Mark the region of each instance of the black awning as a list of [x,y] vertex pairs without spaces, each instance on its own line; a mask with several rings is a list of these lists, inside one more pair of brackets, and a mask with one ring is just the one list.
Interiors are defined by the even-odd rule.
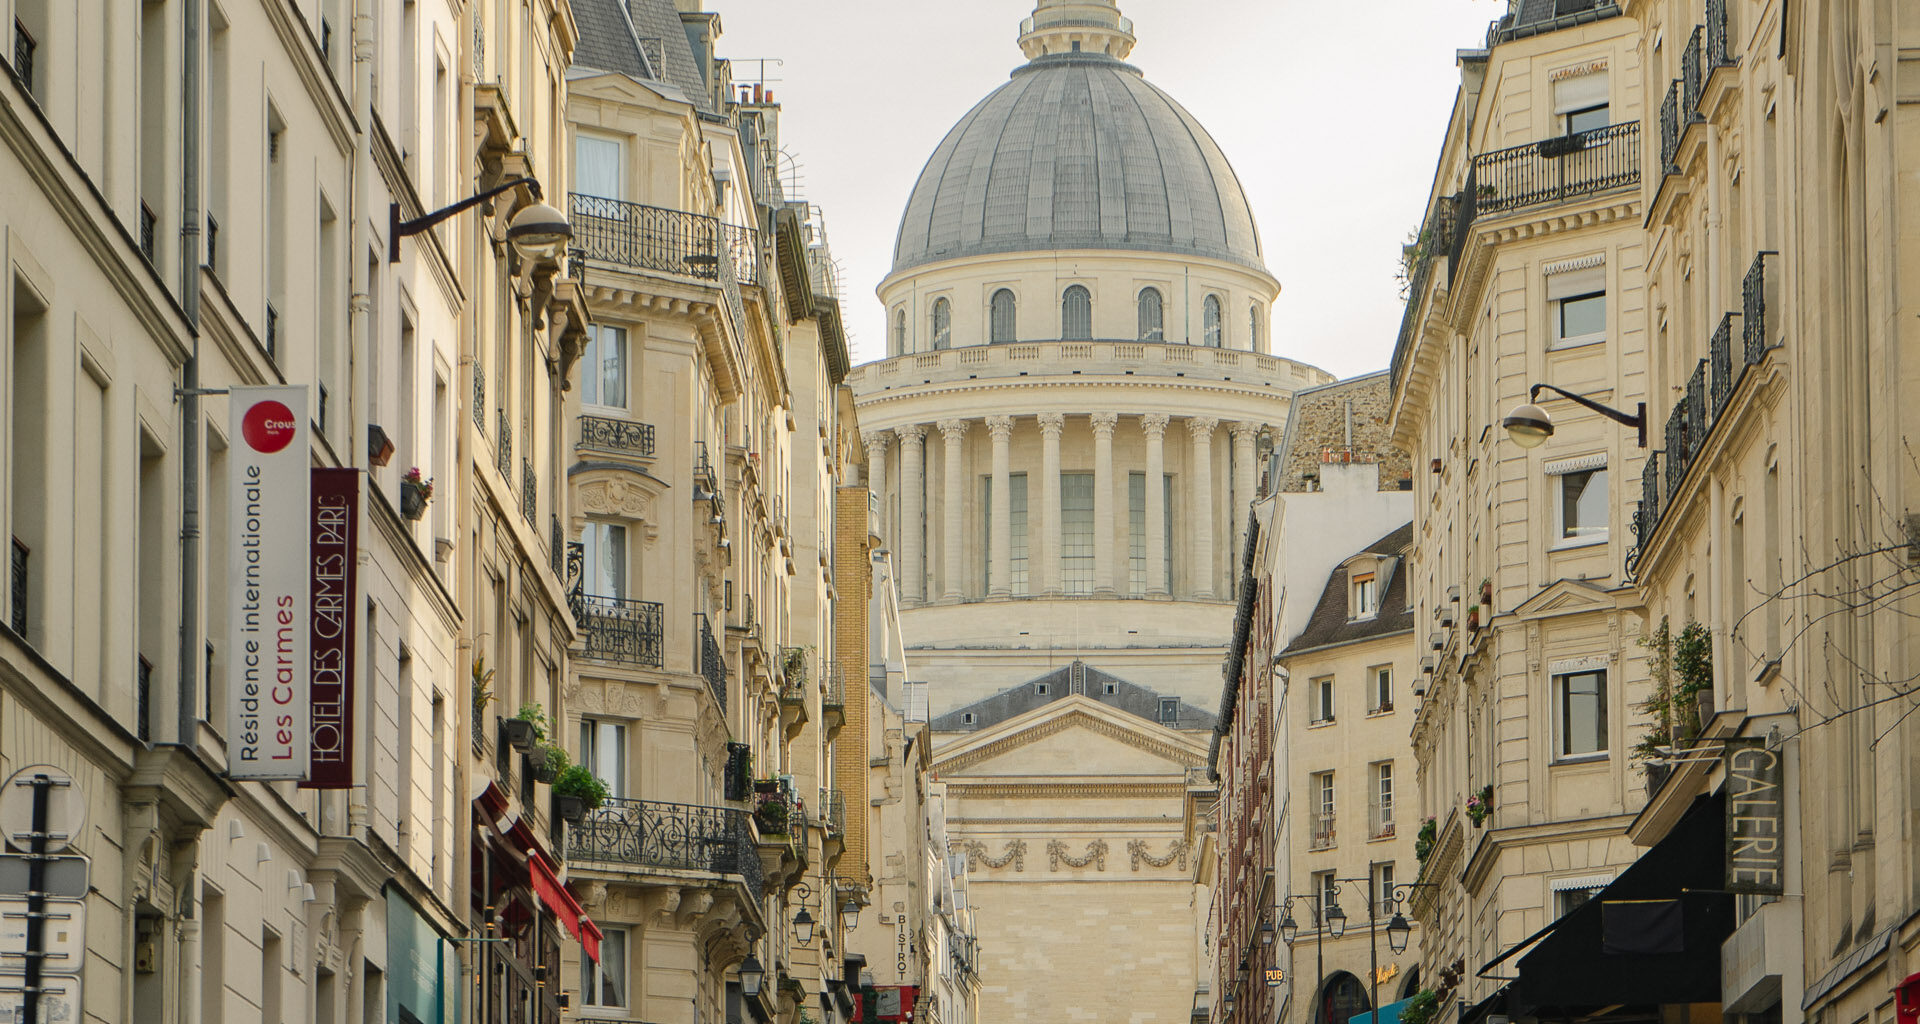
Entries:
[[1611,1006],[1643,1008],[1661,1005],[1720,1001],[1720,947],[1734,928],[1734,900],[1725,889],[1724,795],[1699,797],[1671,832],[1591,900],[1568,915],[1548,937],[1520,959],[1511,991],[1513,1004],[1524,1014],[1542,1016],[1580,1013]]

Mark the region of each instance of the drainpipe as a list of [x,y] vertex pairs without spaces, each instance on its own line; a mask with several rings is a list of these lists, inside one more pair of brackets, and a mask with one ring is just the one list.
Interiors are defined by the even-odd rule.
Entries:
[[200,144],[200,0],[184,0],[182,225],[180,235],[181,301],[190,334],[190,353],[183,366],[181,395],[182,411],[181,607],[179,645],[177,741],[184,747],[192,747],[196,734],[196,686],[200,640],[200,477],[202,437],[199,374],[200,220],[199,188]]
[[[370,249],[368,217],[355,214],[349,236],[349,322],[347,392],[344,407],[348,432],[348,465],[358,464],[365,449],[364,412],[367,390],[367,362],[369,358],[370,273],[365,255]],[[372,124],[371,104],[375,28],[366,0],[355,3],[352,25],[352,109],[361,126]],[[369,832],[368,779],[369,761],[366,744],[356,744],[354,776],[358,781],[347,792],[347,835],[365,843]],[[374,204],[369,198],[374,175],[371,165],[371,142],[363,129],[350,165],[349,208],[354,211],[372,211],[387,204]],[[369,702],[363,699],[354,710],[356,736],[372,737]],[[363,667],[373,664],[367,629],[358,630],[356,656]],[[371,536],[370,500],[361,502],[361,536]],[[356,610],[365,609],[365,584],[363,580],[351,597]],[[363,486],[373,488],[371,472],[363,475]]]

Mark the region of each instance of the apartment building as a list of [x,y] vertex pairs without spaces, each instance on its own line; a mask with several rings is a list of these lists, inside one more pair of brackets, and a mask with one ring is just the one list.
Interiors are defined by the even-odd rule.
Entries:
[[[1599,406],[1633,413],[1652,394],[1645,218],[1642,26],[1610,3],[1516,3],[1490,26],[1483,48],[1460,52],[1462,82],[1440,152],[1425,221],[1406,253],[1410,295],[1391,370],[1393,441],[1412,455],[1413,547],[1404,570],[1421,657],[1412,734],[1420,803],[1435,825],[1412,901],[1422,932],[1421,983],[1434,993],[1437,1022],[1525,1010],[1489,1002],[1511,971],[1499,968],[1638,857],[1627,830],[1644,801],[1645,777],[1629,755],[1647,688],[1641,599],[1623,569],[1632,543],[1628,480],[1637,479],[1648,453]],[[1509,439],[1501,418],[1532,400],[1552,417],[1551,437],[1531,448]]]

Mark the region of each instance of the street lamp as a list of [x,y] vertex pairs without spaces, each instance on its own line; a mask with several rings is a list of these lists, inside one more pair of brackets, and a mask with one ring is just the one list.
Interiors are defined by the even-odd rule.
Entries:
[[751,952],[738,969],[742,993],[749,998],[757,997],[764,979],[764,968]]
[[841,906],[840,911],[844,931],[856,930],[859,917],[860,907],[850,895]]
[[814,929],[815,922],[807,909],[804,905],[793,920],[797,942],[803,946],[810,944]]
[[1266,946],[1271,946],[1274,940],[1275,932],[1275,928],[1272,920],[1267,920],[1262,922],[1259,932],[1259,937],[1261,945]]
[[400,261],[400,239],[420,233],[452,217],[514,188],[525,185],[535,202],[516,212],[509,225],[508,239],[523,257],[540,261],[555,259],[563,252],[572,236],[572,230],[564,213],[544,202],[542,189],[538,181],[530,176],[513,179],[454,204],[410,220],[401,220],[399,204],[390,204],[389,247],[389,262]]
[[1281,908],[1283,916],[1278,929],[1282,938],[1290,947],[1297,937],[1298,925],[1290,912],[1295,899],[1312,901],[1314,913],[1316,961],[1316,999],[1324,987],[1324,939],[1327,932],[1333,928],[1336,939],[1344,932],[1345,916],[1336,903],[1329,907],[1327,903],[1339,893],[1338,882],[1331,882],[1316,895],[1301,894],[1287,897]]
[[1337,903],[1327,910],[1325,914],[1327,925],[1333,937],[1337,939],[1343,936],[1347,920],[1347,916],[1342,908]]
[[1292,945],[1297,937],[1298,925],[1288,910],[1279,925],[1279,931],[1284,942],[1288,945]]
[[1334,883],[1366,884],[1368,900],[1368,927],[1371,976],[1371,1004],[1377,1021],[1380,1008],[1378,988],[1379,982],[1376,917],[1383,904],[1395,910],[1393,917],[1386,927],[1390,949],[1396,954],[1404,952],[1412,926],[1398,910],[1399,904],[1410,898],[1413,890],[1434,884],[1416,882],[1388,886],[1384,901],[1376,889],[1376,878],[1371,876],[1365,879],[1336,879]]
[[1516,408],[1501,422],[1510,438],[1521,447],[1531,449],[1543,444],[1556,431],[1551,418],[1538,403],[1542,391],[1551,391],[1584,407],[1637,430],[1638,447],[1647,448],[1647,423],[1646,406],[1644,402],[1637,404],[1637,415],[1625,413],[1552,385],[1535,383],[1529,390],[1528,402]]
[[1403,914],[1396,912],[1386,927],[1390,949],[1396,954],[1404,953],[1408,944],[1411,928],[1410,924]]

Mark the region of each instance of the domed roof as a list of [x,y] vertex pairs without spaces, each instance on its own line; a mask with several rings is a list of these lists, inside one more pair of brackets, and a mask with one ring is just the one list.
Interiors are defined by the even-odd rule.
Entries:
[[1090,248],[1142,251],[1223,259],[1264,271],[1255,224],[1242,187],[1219,146],[1185,109],[1128,65],[1102,51],[1042,52],[969,112],[939,145],[915,184],[898,232],[893,268],[896,272],[931,262],[994,253]]

